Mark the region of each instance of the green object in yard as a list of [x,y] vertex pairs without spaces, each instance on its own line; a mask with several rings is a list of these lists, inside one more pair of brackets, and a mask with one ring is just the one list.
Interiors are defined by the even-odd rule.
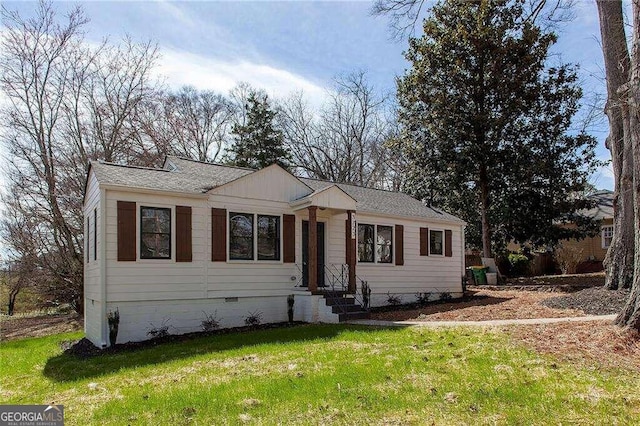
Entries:
[[476,285],[480,285],[487,284],[487,280],[486,273],[488,269],[489,268],[478,266],[472,266],[471,269],[473,273],[474,280]]

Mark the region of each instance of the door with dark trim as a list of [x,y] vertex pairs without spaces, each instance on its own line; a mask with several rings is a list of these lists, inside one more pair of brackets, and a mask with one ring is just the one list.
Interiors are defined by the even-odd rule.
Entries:
[[[324,268],[325,262],[325,224],[322,222],[317,222],[317,284],[319,288],[325,286],[325,272]],[[308,258],[309,221],[302,221],[302,251],[303,287],[308,287]]]

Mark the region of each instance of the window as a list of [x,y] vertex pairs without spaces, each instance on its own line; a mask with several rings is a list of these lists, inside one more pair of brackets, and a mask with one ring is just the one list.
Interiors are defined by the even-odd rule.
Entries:
[[601,233],[602,247],[604,249],[608,249],[611,244],[612,239],[613,235],[613,226],[603,226],[601,229]]
[[140,244],[140,259],[171,259],[171,208],[141,207]]
[[374,263],[374,225],[358,224],[358,262],[367,262]]
[[378,225],[377,228],[376,243],[376,261],[379,263],[392,263],[393,256],[392,237],[393,230],[392,226],[386,226]]
[[276,216],[258,215],[257,238],[257,242],[258,246],[257,250],[258,254],[258,260],[280,260],[280,217]]
[[94,209],[94,215],[93,238],[93,248],[94,260],[97,260],[97,209]]
[[257,260],[264,260],[277,261],[281,260],[280,220],[279,216],[248,214],[250,213],[229,212],[229,260],[256,260],[255,251],[257,254]]
[[435,255],[444,255],[443,244],[443,236],[444,232],[440,230],[430,230],[430,247],[429,245],[430,250],[430,254]]
[[253,260],[253,247],[254,243],[253,236],[253,225],[254,215],[252,214],[230,212],[229,217],[229,258],[232,260]]
[[358,261],[362,263],[392,263],[393,259],[393,226],[380,225],[358,224]]

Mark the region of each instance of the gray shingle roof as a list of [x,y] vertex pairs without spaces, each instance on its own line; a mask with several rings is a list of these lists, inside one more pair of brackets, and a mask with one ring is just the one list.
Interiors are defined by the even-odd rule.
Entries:
[[587,216],[597,220],[608,219],[613,219],[613,204],[614,192],[607,190],[602,190],[594,193],[589,196],[590,199],[596,202],[596,206],[591,209],[585,211],[584,214]]
[[[105,184],[166,191],[200,194],[254,172],[256,170],[199,162],[168,155],[163,169],[146,168],[120,165],[102,162],[92,162],[91,167],[100,183]],[[464,223],[460,219],[441,210],[426,206],[421,202],[404,193],[368,188],[348,184],[336,183],[338,187],[357,201],[357,211],[386,215],[412,217],[458,223]],[[299,179],[314,191],[323,189],[334,184],[333,182],[304,178]]]

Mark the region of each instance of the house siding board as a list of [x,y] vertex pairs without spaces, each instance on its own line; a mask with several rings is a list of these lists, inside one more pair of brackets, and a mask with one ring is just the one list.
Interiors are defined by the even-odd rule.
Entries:
[[[85,199],[85,204],[83,210],[86,221],[89,217],[92,225],[88,227],[88,234],[84,236],[87,240],[86,246],[90,247],[90,259],[87,263],[87,253],[84,257],[85,261],[84,268],[84,288],[85,296],[93,300],[101,300],[100,283],[100,265],[102,260],[98,257],[95,261],[92,255],[94,243],[99,253],[102,242],[97,236],[100,232],[100,191],[99,186],[94,174],[90,173],[87,186],[87,193]],[[97,208],[98,213],[95,217],[98,221],[98,225],[94,227],[94,212]]]
[[312,192],[308,187],[293,176],[278,167],[268,167],[245,176],[220,187],[212,190],[211,194],[251,200],[262,200],[286,202],[300,198]]

